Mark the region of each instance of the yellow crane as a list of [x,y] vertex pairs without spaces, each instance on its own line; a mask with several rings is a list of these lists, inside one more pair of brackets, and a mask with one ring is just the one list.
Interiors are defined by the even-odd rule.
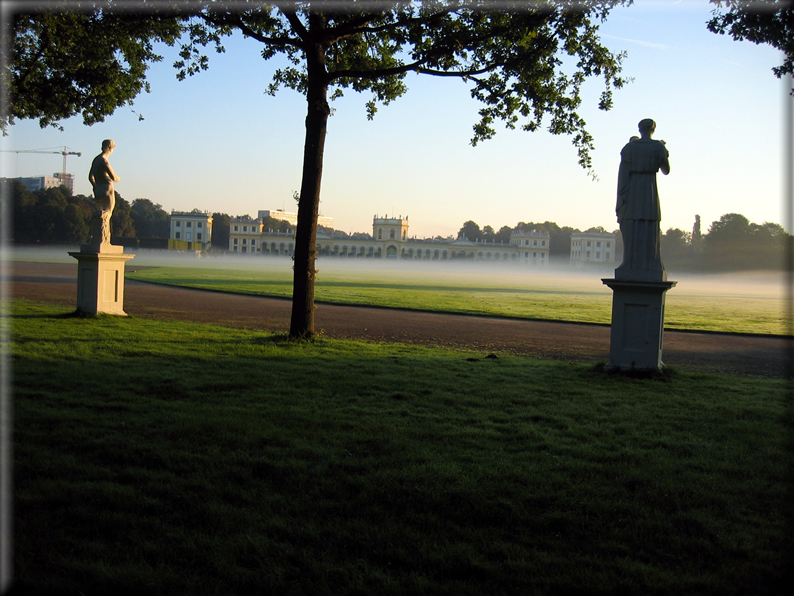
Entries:
[[67,156],[70,155],[75,155],[79,157],[83,154],[80,152],[69,151],[68,147],[64,146],[60,151],[53,151],[54,148],[30,150],[2,150],[3,152],[26,153],[60,154],[63,156],[63,164],[61,173],[64,179],[66,174]]

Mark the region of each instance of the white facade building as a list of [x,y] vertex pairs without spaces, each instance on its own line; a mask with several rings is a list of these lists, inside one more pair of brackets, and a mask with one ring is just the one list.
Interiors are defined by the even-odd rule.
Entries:
[[[373,219],[372,239],[332,238],[322,234],[317,235],[317,256],[323,258],[362,258],[437,261],[467,260],[482,262],[498,262],[518,264],[529,266],[547,266],[549,261],[550,237],[546,232],[526,232],[514,233],[509,243],[475,242],[464,239],[453,240],[419,239],[408,237],[409,218],[380,217],[376,215]],[[277,233],[264,230],[260,220],[235,218],[231,220],[230,228],[229,251],[235,253],[293,256],[295,247],[295,230]]]
[[201,243],[204,249],[208,248],[211,244],[212,234],[212,226],[213,218],[209,213],[191,212],[178,212],[172,211],[170,219],[170,238],[176,240]]
[[570,265],[574,267],[581,267],[591,264],[613,264],[615,261],[615,256],[617,244],[617,238],[615,234],[608,233],[588,232],[573,232],[571,238]]

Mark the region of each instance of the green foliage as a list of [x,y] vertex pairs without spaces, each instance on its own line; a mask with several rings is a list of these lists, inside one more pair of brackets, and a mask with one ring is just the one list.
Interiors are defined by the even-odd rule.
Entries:
[[212,248],[220,250],[228,250],[229,246],[230,228],[231,217],[227,214],[217,212],[212,214],[213,219],[212,230]]
[[470,220],[465,222],[461,228],[458,233],[458,237],[468,240],[472,242],[477,241],[481,238],[482,232],[478,224]]
[[136,232],[133,220],[131,216],[131,204],[124,199],[116,191],[115,196],[116,201],[111,220],[111,233],[115,236],[131,238],[136,237]]
[[707,25],[710,31],[722,35],[727,33],[737,41],[748,40],[757,44],[769,44],[783,53],[783,62],[780,66],[771,68],[777,78],[794,73],[794,5],[788,0],[779,0],[760,2],[749,2],[745,0],[711,0],[718,8],[714,9],[712,18]]
[[136,232],[136,236],[140,238],[168,238],[170,234],[170,215],[164,210],[160,204],[156,204],[148,199],[143,198],[139,198],[132,201],[130,208],[130,215]]
[[683,373],[643,380],[600,374],[588,366],[411,346],[335,341],[294,342],[260,332],[132,318],[69,318],[61,308],[16,302],[8,318],[13,326],[14,397],[15,578],[21,593],[50,594],[439,594],[764,594],[785,593],[786,517],[791,508],[786,489],[788,431],[783,380]]
[[733,213],[723,215],[719,220],[712,223],[709,230],[703,241],[703,257],[704,265],[714,270],[743,270],[756,269],[761,266],[771,269],[785,267],[785,251],[788,235],[780,225],[767,222],[761,225],[752,223],[743,215]]
[[294,231],[294,227],[288,221],[282,220],[268,216],[261,219],[264,226],[265,231],[271,230],[274,232],[287,232],[291,230]]
[[153,43],[162,42],[172,45],[181,33],[181,24],[176,20],[150,9],[144,16],[116,6],[120,3],[108,0],[92,4],[93,11],[77,12],[72,2],[36,3],[33,11],[21,4],[16,5],[13,17],[11,59],[6,61],[2,79],[8,94],[8,112],[0,115],[0,126],[4,132],[17,119],[38,119],[41,126],[57,126],[58,121],[80,114],[85,125],[103,121],[119,107],[130,104],[141,91],[150,91],[145,78],[148,65],[161,59],[153,50]]
[[[405,76],[408,72],[465,79],[470,85],[471,96],[485,104],[473,129],[472,145],[494,136],[493,123],[500,119],[510,129],[520,126],[523,130],[534,131],[549,117],[548,130],[553,134],[572,135],[582,167],[590,167],[591,138],[577,110],[581,104],[581,86],[588,77],[603,77],[605,88],[598,105],[603,109],[610,108],[612,91],[626,84],[619,75],[623,56],[611,53],[598,39],[598,24],[615,5],[626,3],[621,0],[591,0],[576,3],[550,2],[540,5],[515,4],[514,11],[501,4],[498,10],[488,10],[488,5],[439,0],[421,3],[381,2],[377,11],[337,4],[330,12],[321,12],[300,2],[288,2],[231,13],[223,3],[204,3],[187,28],[187,40],[182,43],[181,60],[176,63],[180,79],[206,69],[209,61],[200,48],[209,45],[222,52],[222,38],[236,29],[263,44],[262,56],[267,59],[283,52],[293,65],[276,71],[268,92],[274,94],[282,85],[306,94],[314,75],[317,83],[332,89],[331,98],[341,97],[346,89],[373,94],[366,107],[370,118],[376,113],[378,103],[386,105],[406,92]],[[303,51],[319,42],[324,49],[323,63],[316,75],[305,65]]]

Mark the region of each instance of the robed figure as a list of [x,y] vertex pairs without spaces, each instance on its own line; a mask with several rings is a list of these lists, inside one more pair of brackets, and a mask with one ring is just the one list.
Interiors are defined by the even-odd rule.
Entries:
[[661,214],[656,177],[658,170],[666,175],[670,172],[669,155],[664,142],[651,139],[657,125],[650,118],[639,122],[640,138],[634,137],[622,149],[619,173],[616,211],[624,246],[623,262],[615,271],[615,278],[643,281],[661,281],[667,279],[660,253],[661,236],[660,222]]

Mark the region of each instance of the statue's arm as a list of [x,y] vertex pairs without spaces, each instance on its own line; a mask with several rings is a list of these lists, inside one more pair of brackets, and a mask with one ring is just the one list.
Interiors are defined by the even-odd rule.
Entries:
[[626,200],[626,195],[628,191],[628,184],[629,170],[628,163],[622,160],[619,169],[618,178],[617,199],[616,212],[619,222],[622,218],[622,212],[623,212]]
[[114,181],[115,182],[119,182],[120,178],[116,175],[109,162],[106,162],[106,170],[109,176],[110,180]]
[[669,153],[666,148],[664,141],[660,141],[662,144],[663,158],[660,167],[661,172],[665,175],[668,175],[670,171],[669,157]]

